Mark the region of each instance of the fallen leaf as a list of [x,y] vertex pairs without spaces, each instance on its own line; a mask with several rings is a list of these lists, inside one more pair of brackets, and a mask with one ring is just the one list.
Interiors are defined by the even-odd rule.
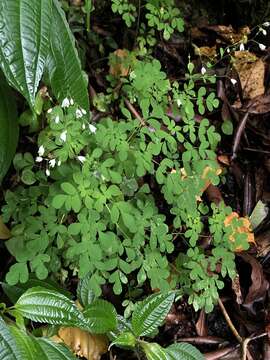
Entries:
[[264,204],[260,199],[257,203],[250,216],[250,221],[253,229],[257,228],[265,219],[267,216],[269,211],[267,206],[268,205]]
[[250,265],[252,269],[251,274],[251,285],[249,288],[247,296],[246,296],[242,305],[244,307],[248,310],[256,317],[256,309],[253,304],[259,301],[263,301],[267,293],[269,286],[269,282],[265,279],[262,266],[257,260],[257,259],[252,256],[248,254],[238,254],[244,261]]
[[[228,215],[224,221],[224,223],[225,227],[230,226],[234,218],[236,218],[242,221],[242,225],[235,228],[233,234],[229,236],[230,241],[235,242],[235,236],[239,233],[246,233],[247,235],[247,241],[250,243],[256,244],[254,237],[254,235],[251,228],[251,224],[249,219],[245,217],[239,217],[238,213],[234,212],[232,212],[232,213]],[[242,247],[238,247],[234,250],[237,252],[241,252],[243,250]]]
[[241,83],[242,91],[242,95],[244,100],[249,100],[262,95],[265,93],[264,81],[265,75],[265,65],[262,59],[258,59],[255,55],[248,51],[234,51],[234,59],[233,66],[236,70],[238,74]]
[[195,54],[201,56],[201,57],[205,57],[211,59],[215,58],[217,55],[217,50],[216,45],[212,47],[205,46],[201,47],[195,47]]
[[0,239],[2,240],[6,240],[10,238],[11,236],[10,230],[7,227],[3,222],[1,215],[0,217]]
[[235,278],[232,281],[232,288],[236,296],[236,301],[238,304],[242,304],[243,303],[243,299],[240,283],[239,275],[237,274]]
[[53,336],[52,339],[56,342],[64,342],[77,356],[86,358],[88,360],[99,360],[103,354],[107,353],[108,349],[108,339],[104,336],[91,334],[78,328],[72,327],[61,327],[59,331],[57,336]]
[[206,337],[208,334],[206,323],[206,315],[204,310],[201,310],[200,313],[199,317],[195,325],[198,336],[202,337]]

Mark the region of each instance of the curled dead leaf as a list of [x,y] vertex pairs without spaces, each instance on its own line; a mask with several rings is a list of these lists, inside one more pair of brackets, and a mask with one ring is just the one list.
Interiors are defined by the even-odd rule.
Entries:
[[10,238],[11,236],[10,230],[7,227],[3,222],[1,215],[0,217],[0,239],[2,240],[6,240]]
[[56,342],[62,342],[66,344],[70,348],[72,352],[76,354],[77,356],[86,358],[88,360],[99,360],[103,354],[107,353],[108,349],[108,338],[102,335],[91,334],[78,328],[72,327],[62,327],[59,331],[57,336],[52,337],[52,340]]
[[[224,221],[224,226],[226,227],[232,224],[233,219],[236,218],[242,221],[242,225],[235,228],[233,233],[229,238],[231,242],[235,242],[235,238],[237,234],[242,233],[246,233],[247,235],[247,241],[250,243],[256,244],[254,236],[254,234],[252,231],[252,227],[249,219],[245,217],[239,217],[238,213],[234,212],[232,212],[232,213],[228,215]],[[243,251],[242,247],[238,247],[234,251],[239,252]]]

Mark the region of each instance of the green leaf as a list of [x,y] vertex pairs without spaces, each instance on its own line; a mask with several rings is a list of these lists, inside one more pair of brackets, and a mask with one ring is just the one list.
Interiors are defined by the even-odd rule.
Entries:
[[58,344],[45,338],[37,338],[36,340],[46,355],[48,360],[73,360],[77,359],[70,351],[70,350],[63,345],[62,344]]
[[55,325],[76,326],[84,328],[85,323],[81,312],[77,308],[74,302],[72,301],[64,295],[54,290],[48,289],[41,287],[36,287],[29,289],[20,297],[15,305],[15,309],[23,316],[34,321],[44,323]]
[[62,189],[66,194],[73,195],[77,194],[77,191],[75,187],[71,184],[67,182],[65,182],[61,184],[61,187]]
[[136,339],[134,335],[130,332],[123,332],[111,343],[110,347],[114,345],[126,347],[130,347],[134,348],[136,344]]
[[197,349],[193,346],[187,343],[179,343],[171,345],[165,349],[167,356],[168,354],[167,359],[170,360],[180,360],[178,359],[185,360],[205,360],[205,358],[203,354]]
[[88,327],[91,332],[100,334],[115,330],[117,326],[117,313],[113,305],[105,300],[99,299],[87,306],[83,313],[84,316],[88,324]]
[[[18,139],[18,127],[17,118],[16,103],[13,95],[8,85],[5,80],[3,75],[0,70],[0,134],[0,185],[4,177],[10,166],[16,150]],[[0,50],[1,53],[1,47]]]
[[9,327],[7,326],[1,316],[0,317],[0,359],[3,360],[14,360],[18,359],[18,351],[16,343],[14,338],[10,331]]
[[90,283],[91,273],[90,273],[84,277],[84,278],[80,280],[77,289],[77,296],[82,306],[86,307],[88,305],[92,303],[95,297],[94,291],[90,288]]
[[1,0],[0,5],[0,59],[1,67],[9,83],[25,97],[32,108],[34,108],[35,102],[35,97],[44,70],[48,52],[51,29],[52,9],[52,0]]
[[18,350],[17,355],[15,359],[18,360],[36,360],[37,358],[41,360],[45,360],[46,359],[40,351],[40,347],[38,345],[35,341],[32,341],[32,337],[28,336],[26,332],[19,329],[15,326],[10,326],[9,328],[12,335],[16,343],[16,346]]
[[89,107],[89,103],[87,87],[87,82],[83,74],[77,51],[75,47],[75,40],[67,22],[64,11],[62,10],[58,0],[53,0],[52,36],[51,41],[51,53],[47,64],[50,81],[54,94],[60,102],[69,95],[74,101],[74,102],[83,108],[88,111]]
[[175,292],[170,292],[168,293],[160,293],[152,295],[148,297],[143,301],[138,303],[133,313],[132,318],[132,328],[136,336],[146,336],[151,334],[162,324],[170,309],[173,303],[175,296]]
[[45,281],[34,278],[30,278],[27,282],[23,284],[21,283],[18,284],[13,286],[9,284],[1,282],[2,283],[0,283],[4,292],[8,297],[11,301],[14,304],[23,293],[28,289],[34,287],[41,286],[41,287],[57,291],[61,291],[61,293],[70,298],[71,294],[66,290],[61,287],[56,283],[52,280],[48,279]]
[[221,127],[222,131],[225,135],[232,135],[233,133],[233,125],[231,121],[229,120],[227,120],[223,122]]
[[147,360],[168,360],[166,354],[165,349],[162,348],[159,344],[155,343],[150,343],[144,342],[140,344],[142,348],[145,353]]

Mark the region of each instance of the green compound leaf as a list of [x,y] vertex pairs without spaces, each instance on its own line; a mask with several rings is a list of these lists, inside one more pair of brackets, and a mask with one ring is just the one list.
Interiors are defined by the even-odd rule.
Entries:
[[0,183],[2,182],[3,178],[8,170],[13,158],[15,154],[16,149],[18,140],[18,129],[17,116],[16,105],[14,97],[12,94],[11,90],[5,80],[1,71],[0,73],[0,137]]
[[83,313],[84,316],[88,324],[88,328],[91,332],[99,334],[106,333],[115,330],[117,326],[117,313],[113,305],[105,300],[99,299],[87,306]]
[[136,336],[146,336],[151,334],[162,324],[172,305],[175,297],[175,293],[173,291],[168,293],[161,293],[152,295],[141,302],[139,302],[134,311],[132,317],[132,327],[133,331]]
[[0,61],[1,67],[9,83],[25,97],[32,108],[34,108],[35,102],[35,97],[44,70],[48,52],[51,28],[52,8],[52,0],[1,0],[0,5]]
[[14,360],[18,359],[19,354],[15,340],[9,328],[5,323],[1,316],[0,318],[0,359],[3,360]]
[[54,94],[60,102],[69,95],[74,101],[74,102],[83,108],[88,111],[89,107],[89,103],[87,87],[87,82],[82,72],[81,65],[75,45],[75,40],[67,22],[64,11],[62,9],[58,0],[53,0],[53,12],[52,27],[51,48],[51,53],[47,65],[49,78]]
[[166,359],[169,360],[180,360],[178,359],[185,360],[205,360],[205,358],[203,354],[197,349],[193,346],[187,343],[179,343],[171,345],[165,349],[167,357]]
[[35,287],[30,289],[29,289],[20,297],[15,305],[15,309],[24,317],[33,320],[33,321],[55,325],[76,326],[84,328],[85,322],[81,312],[77,308],[74,302],[65,296],[58,292],[53,290],[41,287]]

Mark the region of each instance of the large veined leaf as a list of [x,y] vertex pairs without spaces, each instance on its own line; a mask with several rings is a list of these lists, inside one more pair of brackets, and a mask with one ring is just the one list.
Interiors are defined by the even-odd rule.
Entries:
[[112,304],[102,299],[99,299],[88,305],[83,313],[84,316],[87,321],[89,330],[90,331],[97,334],[103,334],[116,329],[117,325],[117,312]]
[[80,280],[77,289],[77,296],[82,306],[84,306],[84,307],[90,304],[94,301],[95,295],[92,289],[90,289],[90,285],[89,283],[91,276],[91,274],[89,274],[84,277],[84,278]]
[[179,343],[171,345],[165,349],[167,355],[167,359],[170,360],[180,360],[178,359],[185,360],[205,360],[205,358],[203,354],[197,349],[193,346],[187,343]]
[[74,360],[76,359],[72,353],[63,345],[54,343],[46,338],[36,338],[28,334],[24,331],[19,329],[15,326],[10,326],[9,328],[13,338],[12,338],[15,343],[18,350],[15,358],[13,359],[20,360],[68,360]]
[[53,0],[53,19],[52,24],[51,53],[48,59],[47,65],[48,69],[48,73],[53,92],[56,97],[60,101],[67,97],[72,97],[76,104],[88,111],[89,107],[89,102],[87,86],[87,82],[82,72],[81,65],[75,45],[75,40],[73,35],[66,20],[64,12],[61,7],[58,0]]
[[[169,358],[167,358],[167,355],[165,349],[162,348],[159,344],[155,343],[151,343],[143,342],[145,343],[141,343],[141,347],[142,347],[145,353],[147,360],[169,360]],[[178,360],[182,360],[179,356]]]
[[136,306],[132,316],[132,327],[133,331],[136,336],[146,336],[151,334],[156,328],[162,324],[170,309],[173,303],[175,296],[175,292],[170,292],[168,293],[160,293],[152,295],[141,302]]
[[33,108],[35,103],[35,97],[44,70],[50,44],[49,39],[51,31],[52,5],[52,0],[0,0],[0,61],[1,67],[9,83],[22,94]]
[[67,347],[61,344],[57,344],[45,338],[38,338],[36,340],[46,355],[48,360],[73,360],[77,359],[70,351]]
[[[17,145],[18,139],[18,127],[16,105],[14,98],[12,95],[11,90],[5,80],[3,75],[0,70],[0,183],[5,175],[11,163],[15,153]],[[1,53],[1,46],[0,51]]]
[[0,359],[3,360],[16,360],[18,357],[19,352],[18,351],[14,338],[9,328],[5,323],[3,319],[0,316]]
[[15,308],[22,316],[37,322],[59,325],[76,326],[84,328],[84,323],[85,321],[82,314],[78,309],[73,301],[68,298],[64,295],[54,290],[40,287],[35,287],[30,289],[29,289],[20,297],[15,305]]

